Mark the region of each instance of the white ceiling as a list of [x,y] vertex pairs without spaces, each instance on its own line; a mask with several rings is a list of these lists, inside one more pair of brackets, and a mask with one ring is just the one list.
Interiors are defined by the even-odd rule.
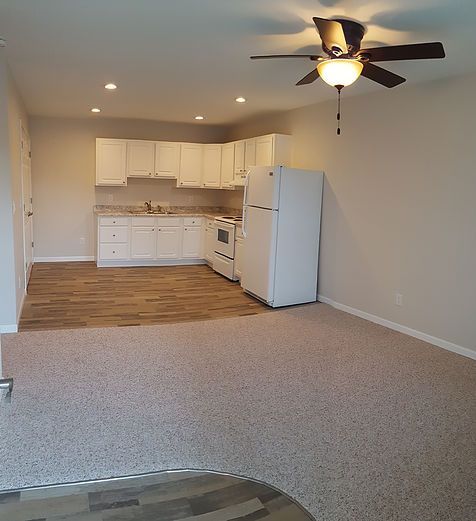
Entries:
[[[372,45],[443,41],[447,54],[447,59],[416,62],[387,63],[389,69],[408,78],[408,82],[396,88],[403,89],[409,84],[463,73],[476,69],[475,51],[476,45],[476,2],[471,0],[156,0],[0,0],[0,36],[7,39],[7,57],[29,112],[36,115],[79,117],[123,117],[191,122],[196,114],[206,115],[206,123],[229,124],[257,113],[287,109],[310,104],[336,96],[334,90],[319,81],[309,86],[295,87],[294,83],[313,68],[308,60],[249,61],[250,54],[320,52],[320,41],[312,21],[312,16],[328,17],[343,16],[359,20],[369,27],[363,44]],[[357,83],[347,89],[347,95],[384,89],[362,77]],[[106,92],[102,86],[111,81],[120,85],[116,92]],[[102,107],[101,115],[91,115],[88,110],[94,106]],[[249,99],[246,104],[236,104],[234,98],[241,95]]]

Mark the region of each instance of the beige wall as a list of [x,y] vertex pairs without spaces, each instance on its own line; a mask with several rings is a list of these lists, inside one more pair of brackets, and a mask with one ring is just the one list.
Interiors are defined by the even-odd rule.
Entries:
[[[473,89],[476,75],[418,85],[406,85],[358,97],[348,97],[344,88],[342,110],[342,135],[337,137],[335,131],[335,102],[327,102],[268,117],[260,117],[236,127],[226,138],[235,139],[278,131],[294,135],[294,167],[325,170],[326,176],[323,212],[319,292],[330,299],[476,351],[476,148],[474,124],[476,117]],[[395,292],[403,293],[403,307],[395,306]],[[302,88],[329,88],[324,85]]]
[[0,272],[0,331],[14,327],[16,323],[25,291],[24,284],[24,270],[22,194],[21,158],[21,144],[20,121],[28,131],[28,120],[23,104],[8,67],[4,53],[4,49],[0,49],[0,223],[0,249],[2,257],[2,268]]
[[[34,223],[35,257],[81,257],[94,255],[93,232],[93,205],[98,204],[142,204],[146,199],[164,205],[209,205],[222,204],[222,196],[217,191],[196,189],[176,189],[172,181],[129,179],[127,187],[95,187],[95,138],[100,137],[205,142],[221,142],[225,133],[224,128],[197,124],[181,124],[151,121],[98,118],[72,119],[33,117],[31,121],[33,191],[35,219]],[[113,202],[108,199],[112,194]],[[81,237],[86,242],[81,244]]]

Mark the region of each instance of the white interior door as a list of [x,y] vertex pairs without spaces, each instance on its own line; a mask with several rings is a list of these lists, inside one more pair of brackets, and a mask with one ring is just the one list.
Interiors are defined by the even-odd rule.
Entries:
[[31,157],[30,138],[22,126],[21,130],[22,156],[22,194],[23,224],[25,271],[24,285],[26,290],[30,278],[33,261],[33,249],[34,245],[33,238],[33,206],[32,191],[31,168]]

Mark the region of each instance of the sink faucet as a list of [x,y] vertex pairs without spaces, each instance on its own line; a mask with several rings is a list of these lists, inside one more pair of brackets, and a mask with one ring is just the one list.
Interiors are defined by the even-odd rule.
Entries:
[[157,207],[157,211],[158,213],[162,213],[163,210],[160,204],[158,204]]
[[152,208],[151,201],[144,203],[146,207],[146,211],[149,213],[153,212],[152,211]]

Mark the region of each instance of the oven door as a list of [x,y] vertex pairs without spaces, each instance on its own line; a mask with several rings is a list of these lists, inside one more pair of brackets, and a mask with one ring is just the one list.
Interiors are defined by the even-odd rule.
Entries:
[[235,229],[235,225],[226,223],[219,221],[215,221],[215,252],[216,252],[229,258],[232,259],[234,258]]

